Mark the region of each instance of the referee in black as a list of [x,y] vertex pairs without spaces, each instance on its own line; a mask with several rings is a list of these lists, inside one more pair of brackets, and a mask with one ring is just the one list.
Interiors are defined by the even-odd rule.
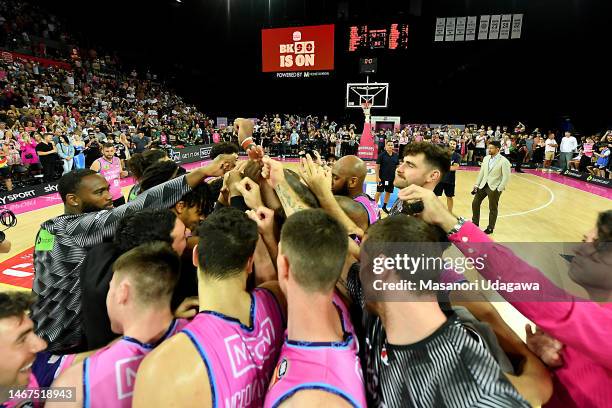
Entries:
[[438,183],[434,189],[435,196],[441,197],[443,192],[447,199],[447,209],[452,213],[454,202],[456,177],[455,176],[455,171],[459,168],[461,160],[461,155],[456,151],[457,143],[454,139],[449,142],[449,149],[452,155],[451,160],[450,171],[446,173],[440,183]]
[[375,172],[376,170],[377,192],[375,196],[375,201],[378,206],[380,195],[383,191],[385,192],[384,203],[382,209],[385,213],[389,213],[387,206],[390,196],[394,189],[393,180],[394,182],[396,168],[399,164],[399,157],[397,153],[394,153],[394,142],[390,140],[385,143],[385,150],[377,156]]

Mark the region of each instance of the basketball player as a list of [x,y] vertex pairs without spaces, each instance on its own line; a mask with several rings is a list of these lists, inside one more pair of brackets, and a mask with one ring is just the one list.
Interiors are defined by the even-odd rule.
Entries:
[[[449,170],[450,168],[451,157],[450,152],[437,145],[426,142],[417,142],[409,144],[405,147],[403,160],[400,164],[395,173],[393,185],[401,189],[414,184],[433,191],[435,187]],[[390,215],[398,214],[405,210],[403,201],[398,198],[390,211]]]
[[202,223],[198,235],[200,239],[193,261],[198,267],[198,290],[200,302],[200,312],[181,333],[161,345],[144,360],[137,376],[134,397],[134,407],[171,406],[193,406],[195,400],[200,407],[234,406],[259,407],[263,405],[265,391],[278,357],[283,339],[283,314],[286,307],[281,305],[279,300],[284,303],[284,297],[276,282],[269,282],[251,292],[246,291],[247,277],[252,272],[253,256],[258,238],[257,224],[244,213],[234,208],[224,208],[215,212]]
[[396,169],[399,164],[399,155],[393,151],[394,147],[393,141],[387,141],[385,144],[385,151],[380,153],[376,162],[376,170],[377,192],[375,196],[376,205],[378,205],[381,193],[384,191],[385,193],[382,210],[386,213],[389,213],[387,206],[390,196],[394,189],[394,185],[393,181]]
[[489,144],[488,151],[489,155],[484,158],[482,164],[473,192],[475,194],[473,199],[472,206],[473,215],[472,222],[478,226],[480,221],[480,205],[486,196],[489,200],[489,223],[487,227],[484,231],[487,234],[493,234],[498,213],[498,205],[501,194],[506,187],[510,179],[511,167],[509,160],[500,154],[501,143],[494,141]]
[[125,199],[121,191],[120,178],[127,177],[128,173],[123,168],[123,163],[119,158],[115,156],[115,146],[109,143],[105,143],[102,150],[103,155],[94,161],[90,168],[103,176],[109,183],[109,189],[113,202],[113,206],[117,207],[125,203]]
[[78,350],[82,343],[82,329],[80,319],[80,301],[81,291],[78,266],[90,248],[112,238],[117,225],[123,216],[147,208],[168,208],[172,206],[207,177],[221,175],[223,162],[235,160],[233,156],[221,155],[211,163],[188,174],[162,184],[143,193],[135,200],[119,207],[113,208],[108,182],[100,175],[89,169],[77,170],[68,173],[61,178],[58,184],[58,189],[64,205],[64,214],[46,221],[42,225],[37,235],[34,253],[34,262],[35,274],[33,288],[38,297],[32,309],[32,319],[35,323],[37,333],[49,343],[49,350],[56,353],[70,353]]
[[366,407],[365,393],[356,337],[351,322],[347,306],[334,289],[342,270],[347,252],[347,233],[344,227],[322,210],[303,210],[288,218],[282,229],[279,255],[277,259],[279,283],[288,301],[288,326],[279,361],[266,396],[265,407],[297,406]]
[[12,408],[26,402],[15,399],[9,390],[21,387],[26,387],[30,390],[35,390],[42,386],[49,386],[54,376],[50,376],[51,380],[45,383],[44,378],[49,376],[39,370],[42,366],[37,363],[37,355],[45,349],[47,345],[45,341],[35,334],[33,328],[33,323],[27,313],[34,300],[30,293],[18,292],[2,292],[0,296],[0,408]]
[[[387,269],[380,275],[371,275],[374,270],[356,266],[350,270],[347,279],[347,286],[357,314],[365,326],[365,339],[363,347],[366,380],[369,406],[396,408],[409,406],[446,407],[529,407],[528,403],[517,391],[506,377],[477,334],[467,330],[454,312],[445,313],[441,310],[435,292],[420,289],[418,281],[425,280],[439,281],[440,270],[420,270],[414,275],[404,270]],[[392,216],[381,220],[368,229],[364,243],[366,252],[380,254],[379,250],[388,251],[392,248],[388,243],[422,242],[434,251],[427,256],[442,257],[442,245],[436,249],[431,243],[442,241],[444,233],[415,217],[401,216]],[[402,292],[399,299],[381,290],[375,294],[375,298],[366,299],[369,283],[361,283],[362,278],[373,284],[372,276],[385,282],[412,281],[416,289]],[[394,256],[393,252],[381,252],[391,260]]]
[[353,155],[343,157],[336,162],[332,169],[332,190],[335,195],[346,196],[351,198],[362,205],[368,214],[368,222],[370,226],[378,220],[378,210],[376,202],[364,193],[364,184],[367,173],[367,167],[364,161],[358,157]]
[[435,194],[440,197],[444,193],[447,199],[447,207],[450,212],[452,212],[454,201],[456,176],[455,178],[456,170],[460,167],[461,155],[456,151],[457,143],[455,140],[450,140],[449,145],[449,149],[451,153],[451,162],[449,172],[444,175],[441,181],[434,189]]
[[45,404],[49,408],[72,407],[131,407],[134,379],[139,366],[146,354],[163,341],[185,327],[187,321],[183,319],[175,320],[170,309],[170,300],[179,275],[180,259],[168,243],[158,242],[150,242],[137,247],[121,255],[113,265],[113,273],[107,297],[107,309],[113,331],[124,335],[120,339],[65,371],[53,383],[53,387],[76,387],[76,401],[72,403],[60,402]]

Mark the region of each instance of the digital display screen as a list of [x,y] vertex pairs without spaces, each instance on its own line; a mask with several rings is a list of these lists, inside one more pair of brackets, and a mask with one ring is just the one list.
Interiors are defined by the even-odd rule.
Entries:
[[408,45],[408,36],[409,28],[408,24],[393,23],[385,26],[377,25],[366,25],[350,26],[349,52],[362,51],[380,49],[398,50],[407,49]]
[[268,29],[262,29],[262,72],[324,71],[330,71],[334,69],[334,25],[321,25],[317,26],[309,26]]

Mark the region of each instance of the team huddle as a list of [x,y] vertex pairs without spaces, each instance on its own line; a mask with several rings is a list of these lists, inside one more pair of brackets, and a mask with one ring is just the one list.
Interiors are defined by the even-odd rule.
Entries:
[[[252,142],[253,122],[239,118],[234,125],[249,160],[238,161],[237,147],[223,144],[211,153],[212,162],[187,174],[161,151],[138,157],[137,186],[126,203],[115,207],[107,179],[94,170],[76,170],[62,176],[58,187],[66,213],[43,223],[36,239],[34,296],[22,293],[0,293],[0,407],[13,407],[31,403],[12,394],[16,388],[74,390],[74,395],[47,399],[45,406],[129,407],[184,406],[225,407],[410,407],[524,407],[549,403],[564,406],[565,402],[604,404],[612,395],[610,389],[586,382],[574,396],[555,392],[545,357],[561,350],[554,348],[555,328],[580,311],[594,316],[608,309],[590,302],[570,302],[572,306],[551,305],[545,317],[540,320],[541,305],[526,303],[517,309],[548,332],[531,340],[551,340],[548,347],[528,347],[515,335],[487,301],[463,300],[460,293],[423,290],[407,292],[401,302],[368,295],[368,253],[373,248],[387,257],[386,244],[409,245],[437,242],[430,255],[440,257],[451,244],[467,257],[483,249],[475,243],[498,245],[498,259],[485,264],[481,275],[512,281],[517,270],[543,280],[540,273],[491,239],[473,223],[451,213],[433,191],[452,169],[451,150],[423,141],[407,145],[393,175],[378,173],[380,193],[389,191],[385,181],[400,189],[398,202],[382,220],[375,201],[363,193],[368,166],[358,157],[349,155],[328,166],[309,154],[301,159],[298,173],[284,167]],[[611,212],[602,214],[590,241],[609,240]],[[466,280],[462,274],[442,269],[430,271],[430,279],[447,282]],[[390,282],[417,278],[395,269],[381,278]],[[563,336],[565,349],[574,352],[579,347]],[[564,373],[555,378],[555,387],[566,386]],[[609,378],[608,367],[593,365]]]

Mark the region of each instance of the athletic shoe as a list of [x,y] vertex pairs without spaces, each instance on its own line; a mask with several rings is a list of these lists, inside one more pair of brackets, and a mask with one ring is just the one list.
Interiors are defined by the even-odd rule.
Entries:
[[485,234],[489,235],[493,233],[493,229],[489,228],[488,226],[484,231]]

